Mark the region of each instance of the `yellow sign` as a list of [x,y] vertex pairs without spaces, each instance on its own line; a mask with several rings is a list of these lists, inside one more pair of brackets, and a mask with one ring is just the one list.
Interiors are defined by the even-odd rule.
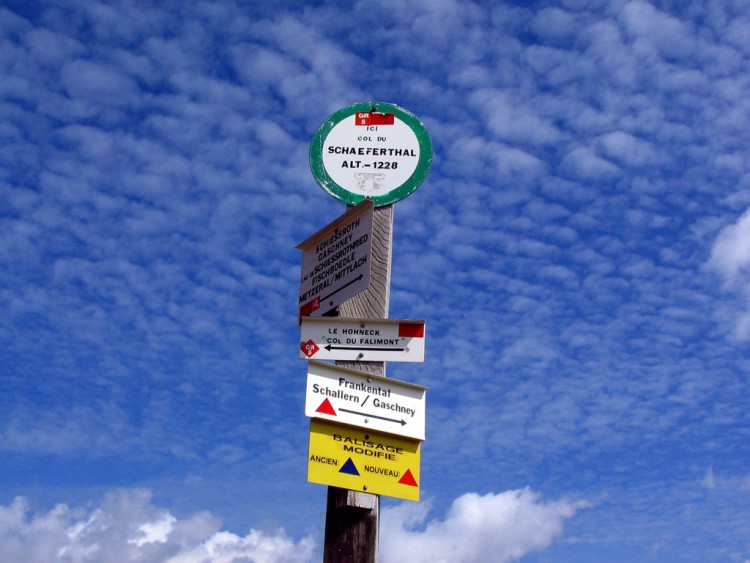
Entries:
[[420,442],[372,431],[368,429],[357,429],[311,418],[308,461],[308,481],[336,487],[411,500],[419,501],[420,457]]

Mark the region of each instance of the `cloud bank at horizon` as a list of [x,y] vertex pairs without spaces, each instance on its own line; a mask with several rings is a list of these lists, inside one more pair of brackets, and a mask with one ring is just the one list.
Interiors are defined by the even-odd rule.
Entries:
[[[60,504],[48,511],[32,511],[26,498],[18,497],[6,505],[0,505],[0,559],[4,561],[22,561],[26,563],[75,562],[119,563],[124,560],[148,563],[228,563],[239,560],[248,560],[257,563],[310,563],[320,546],[316,546],[311,534],[295,542],[281,529],[274,531],[251,530],[243,536],[221,530],[221,521],[206,511],[179,518],[153,503],[150,491],[143,489],[121,489],[107,494],[98,506],[75,508]],[[433,563],[463,561],[513,561],[532,551],[542,549],[562,534],[564,523],[586,504],[563,500],[544,503],[532,490],[524,489],[496,494],[467,493],[456,499],[444,520],[424,522],[430,509],[430,502],[419,504],[405,503],[384,509],[381,515],[381,558],[384,563]]]

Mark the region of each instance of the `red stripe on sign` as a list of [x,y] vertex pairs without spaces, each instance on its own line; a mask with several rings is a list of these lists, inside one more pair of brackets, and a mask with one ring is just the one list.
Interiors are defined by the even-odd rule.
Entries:
[[424,323],[399,323],[399,337],[415,338],[413,337],[424,338]]
[[300,316],[309,316],[311,313],[320,308],[320,298],[319,296],[307,303],[300,308]]
[[387,113],[372,112],[371,117],[372,125],[394,125],[395,121],[395,113],[385,114]]
[[395,125],[395,113],[367,112],[359,112],[355,114],[355,125],[358,126],[387,125]]

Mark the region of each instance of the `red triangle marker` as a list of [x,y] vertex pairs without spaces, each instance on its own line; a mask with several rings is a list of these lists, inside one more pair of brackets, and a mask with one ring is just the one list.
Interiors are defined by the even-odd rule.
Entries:
[[418,487],[418,484],[414,478],[410,470],[408,468],[398,483],[411,486]]
[[315,411],[323,414],[327,414],[333,416],[338,416],[328,399],[326,398]]

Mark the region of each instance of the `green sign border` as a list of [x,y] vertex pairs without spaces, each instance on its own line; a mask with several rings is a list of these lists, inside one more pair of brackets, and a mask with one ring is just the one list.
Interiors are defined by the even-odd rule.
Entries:
[[428,132],[418,118],[404,109],[392,104],[380,102],[364,102],[347,106],[328,117],[315,134],[311,143],[309,157],[311,170],[317,182],[326,192],[348,205],[354,206],[364,200],[366,196],[352,192],[336,183],[327,172],[323,163],[323,146],[328,135],[334,127],[347,118],[358,112],[370,112],[375,108],[378,112],[393,113],[413,131],[417,138],[420,152],[417,166],[414,172],[404,183],[385,194],[370,198],[376,207],[388,205],[405,198],[416,190],[426,177],[431,167],[433,156],[432,144]]

